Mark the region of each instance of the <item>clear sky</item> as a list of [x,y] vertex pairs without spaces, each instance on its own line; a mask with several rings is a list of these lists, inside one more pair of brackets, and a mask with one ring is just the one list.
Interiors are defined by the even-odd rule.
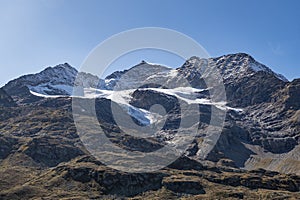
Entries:
[[[129,29],[143,27],[162,27],[176,30],[190,36],[203,46],[211,56],[219,56],[230,53],[244,52],[250,54],[257,60],[265,64],[275,71],[284,75],[290,80],[300,76],[300,0],[253,0],[249,1],[235,0],[127,0],[0,0],[0,87],[8,81],[21,75],[40,71],[46,67],[67,62],[78,69],[91,50],[101,42],[112,35]],[[139,54],[134,61],[124,63],[124,67],[131,62],[138,63],[143,55],[152,62],[157,62],[177,67],[181,64],[179,59],[172,60],[167,55],[165,58],[154,56],[148,58],[145,54]]]

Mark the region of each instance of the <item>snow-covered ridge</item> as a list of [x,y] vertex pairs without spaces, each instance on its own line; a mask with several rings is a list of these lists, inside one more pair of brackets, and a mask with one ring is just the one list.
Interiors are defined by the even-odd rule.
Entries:
[[[233,108],[226,106],[227,102],[221,101],[223,102],[213,102],[212,100],[204,98],[198,98],[198,93],[208,89],[198,89],[190,87],[179,87],[177,88],[168,89],[158,88],[140,88],[137,90],[143,90],[145,91],[150,90],[169,95],[177,98],[189,104],[196,104],[211,105],[215,106],[220,109],[225,110],[234,110],[239,112],[243,109]],[[109,99],[119,104],[125,105],[129,104],[130,100],[132,99],[131,95],[136,89],[122,90],[105,90],[93,88],[84,88],[84,92],[82,96],[75,95],[70,97],[86,98],[91,98],[89,99],[98,98],[104,98]],[[46,95],[37,93],[33,91],[29,91],[34,95],[46,98],[69,97],[65,95]]]
[[[234,82],[238,82],[241,78],[252,76],[261,70],[274,75],[283,81],[287,81],[284,77],[277,74],[264,65],[256,61],[250,56],[246,54],[231,54],[216,58],[202,59],[194,56],[189,59],[182,67],[175,69],[162,66],[158,64],[148,63],[144,61],[129,69],[122,71],[117,71],[108,76],[103,80],[91,74],[78,71],[67,63],[58,65],[54,67],[49,67],[39,73],[23,76],[8,83],[3,89],[7,91],[18,91],[20,88],[27,87],[32,95],[48,98],[73,96],[73,86],[79,86],[84,89],[84,98],[94,97],[111,99],[120,104],[123,104],[129,107],[127,100],[132,97],[127,92],[140,87],[147,87],[143,90],[150,90],[174,96],[177,98],[190,104],[199,104],[214,105],[220,109],[227,110],[232,110],[241,111],[238,109],[227,107],[227,102],[211,102],[211,100],[203,98],[204,95],[196,95],[200,92],[197,88],[208,89],[199,82],[203,71],[202,67],[205,65],[209,67],[211,71],[216,70],[220,72],[223,79],[224,84]],[[190,87],[179,87],[181,84],[182,77],[188,78],[188,80],[195,81]],[[14,92],[11,96],[17,96],[19,92]],[[156,88],[161,85],[155,83],[162,83],[162,88]],[[164,89],[163,85],[172,89]],[[188,83],[184,86],[190,86]],[[113,90],[119,90],[119,93]],[[197,97],[202,96],[202,98]]]
[[89,88],[89,87],[101,89],[113,90],[118,82],[121,85],[120,90],[124,89],[137,88],[138,85],[144,82],[149,83],[153,83],[168,82],[174,80],[179,77],[182,70],[188,69],[187,73],[196,80],[202,72],[202,65],[208,64],[212,71],[217,68],[220,73],[225,84],[230,82],[237,81],[242,78],[251,76],[260,71],[264,71],[268,73],[273,74],[278,78],[284,81],[288,80],[281,75],[277,74],[264,65],[254,60],[250,55],[240,53],[238,54],[230,54],[215,58],[205,59],[201,59],[197,57],[192,57],[181,67],[177,69],[168,68],[158,64],[148,63],[144,61],[129,69],[122,71],[117,71],[108,76],[103,80],[91,74],[78,71],[67,63],[61,64],[54,67],[49,67],[37,74],[26,75],[9,82],[4,88],[8,93],[21,87],[24,86],[28,87],[30,91],[46,95],[71,95],[73,90],[73,86],[81,86],[84,88]]
[[210,105],[215,106],[219,109],[224,110],[233,110],[239,112],[243,111],[242,109],[229,107],[227,106],[227,102],[224,101],[220,102],[214,102],[210,99],[202,98],[198,98],[197,95],[198,92],[202,92],[208,89],[198,89],[190,87],[179,87],[177,88],[170,89],[154,88],[144,88],[139,90],[151,90],[155,91],[169,95],[173,96],[189,104],[195,104]]

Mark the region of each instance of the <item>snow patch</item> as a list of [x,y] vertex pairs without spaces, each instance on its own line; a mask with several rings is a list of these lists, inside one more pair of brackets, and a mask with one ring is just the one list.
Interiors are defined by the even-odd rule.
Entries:
[[262,66],[251,63],[250,65],[251,69],[255,71],[256,72],[261,71],[265,71],[267,70],[262,67]]
[[170,70],[168,74],[169,77],[176,77],[178,75],[178,71],[174,69],[175,70]]
[[29,90],[30,90],[37,93],[46,95],[52,92],[61,93],[59,94],[67,95],[71,95],[73,91],[73,86],[60,84],[53,85],[53,84],[46,83],[44,84],[40,84],[36,86],[28,86]]
[[48,95],[42,94],[29,90],[32,95],[45,98],[54,98],[65,97],[69,97],[71,96],[61,95]]

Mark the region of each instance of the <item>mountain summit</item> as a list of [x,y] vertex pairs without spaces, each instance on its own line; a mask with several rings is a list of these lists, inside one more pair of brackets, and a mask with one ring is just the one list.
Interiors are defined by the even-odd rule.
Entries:
[[[19,102],[24,103],[40,99],[35,97],[31,94],[50,95],[57,95],[70,96],[72,93],[74,84],[76,85],[80,84],[86,87],[98,87],[97,83],[101,84],[101,80],[99,81],[97,76],[92,75],[87,73],[79,72],[74,68],[67,63],[63,63],[65,64],[60,64],[54,67],[48,67],[44,70],[38,73],[34,74],[25,75],[18,78],[7,83],[3,88],[5,91]],[[75,82],[77,75],[78,77],[77,82]]]
[[[214,68],[211,70],[218,69],[222,76],[225,83],[237,80],[243,78],[252,76],[256,73],[260,72],[264,72],[268,74],[271,74],[282,80],[286,82],[288,81],[283,75],[275,73],[271,69],[255,60],[253,57],[245,53],[239,53],[235,54],[231,54],[225,55],[219,57],[213,58],[208,59],[207,62],[208,63],[210,68]],[[201,65],[205,59],[201,59],[195,56],[187,60],[185,64],[187,66],[193,66],[198,63]]]

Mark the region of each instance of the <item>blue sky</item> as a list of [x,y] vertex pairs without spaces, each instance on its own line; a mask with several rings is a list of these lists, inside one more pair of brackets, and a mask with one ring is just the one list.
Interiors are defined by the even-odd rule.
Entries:
[[[41,71],[45,67],[67,62],[78,68],[92,49],[110,36],[129,29],[143,27],[162,27],[176,30],[190,36],[203,46],[212,57],[230,53],[245,52],[250,54],[257,60],[265,64],[275,71],[284,75],[290,80],[300,76],[300,62],[299,58],[300,48],[300,1],[294,0],[253,0],[249,1],[235,0],[191,0],[187,1],[175,0],[86,0],[0,0],[0,64],[1,68],[0,79],[0,85],[4,85],[9,80],[24,74]],[[176,67],[181,64],[181,59],[171,59],[172,56],[160,56],[156,52],[148,55],[144,52],[133,56],[125,62],[123,67],[137,63],[142,59],[152,62],[157,62]]]

